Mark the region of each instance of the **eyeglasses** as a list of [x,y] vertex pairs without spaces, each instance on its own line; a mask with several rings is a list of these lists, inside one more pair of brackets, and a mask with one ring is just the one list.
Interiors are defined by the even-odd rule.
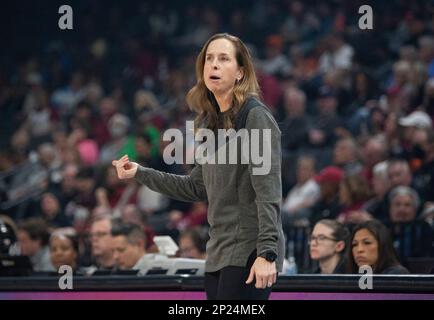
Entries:
[[325,236],[326,235],[320,235],[316,236],[310,236],[308,240],[308,243],[311,244],[312,242],[321,243],[325,242],[327,240],[334,241],[338,241],[337,239]]
[[109,232],[97,232],[93,233],[90,233],[89,236],[91,238],[101,238],[105,236],[109,235]]

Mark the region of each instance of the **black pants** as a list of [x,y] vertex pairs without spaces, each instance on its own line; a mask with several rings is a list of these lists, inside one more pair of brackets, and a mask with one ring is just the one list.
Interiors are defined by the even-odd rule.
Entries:
[[208,301],[209,300],[268,300],[270,294],[273,288],[266,287],[265,289],[257,289],[255,286],[255,278],[252,283],[246,284],[251,268],[256,258],[256,249],[249,257],[246,267],[239,267],[231,266],[225,267],[218,271],[214,272],[206,272],[204,280],[205,284],[205,289]]

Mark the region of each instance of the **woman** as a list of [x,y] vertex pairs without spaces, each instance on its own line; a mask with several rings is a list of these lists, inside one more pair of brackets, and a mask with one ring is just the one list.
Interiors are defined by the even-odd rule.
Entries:
[[340,274],[345,273],[346,259],[345,254],[348,246],[349,232],[347,228],[336,220],[324,219],[316,223],[309,240],[311,259],[319,263],[319,268],[313,272],[315,273],[328,274]]
[[129,160],[127,155],[113,162],[121,179],[132,178],[154,190],[176,199],[187,201],[208,201],[208,221],[210,225],[210,239],[207,244],[207,255],[205,272],[205,288],[208,299],[268,299],[271,289],[277,278],[277,273],[282,270],[284,250],[284,237],[281,223],[280,208],[281,198],[281,150],[280,131],[277,124],[267,108],[259,100],[259,88],[250,55],[245,45],[236,37],[226,34],[216,34],[208,40],[197,57],[196,66],[197,84],[188,92],[187,101],[190,107],[199,114],[196,120],[200,127],[212,130],[234,128],[243,110],[249,110],[245,124],[250,136],[253,129],[269,129],[270,134],[268,142],[260,141],[255,144],[262,151],[269,150],[270,164],[268,174],[255,174],[256,165],[251,162],[244,164],[240,161],[240,148],[237,149],[237,164],[217,164],[207,163],[195,166],[190,174],[185,176],[173,175],[142,167]]
[[377,220],[370,220],[356,226],[353,231],[351,239],[351,252],[349,255],[349,268],[351,273],[358,273],[359,268],[365,265],[371,266],[374,274],[407,274],[410,272],[399,263],[390,235],[389,231],[382,223]]
[[77,264],[79,253],[79,244],[77,236],[73,230],[59,229],[54,231],[50,238],[49,245],[51,262],[57,272],[61,266],[64,265],[70,266],[75,273],[77,270]]
[[60,200],[58,196],[51,192],[45,192],[41,198],[40,204],[42,216],[45,221],[49,226],[51,228],[57,228],[68,227],[72,225],[72,222],[70,218],[66,216]]
[[308,217],[309,209],[316,202],[320,196],[320,186],[314,181],[315,171],[315,158],[308,156],[302,156],[297,161],[297,170],[296,174],[297,178],[296,184],[289,192],[282,206],[282,218],[285,227],[289,227],[292,225],[299,226],[308,225],[309,223]]
[[341,213],[338,215],[337,220],[342,223],[353,224],[359,223],[371,219],[371,216],[363,210],[365,204],[371,197],[371,191],[368,183],[365,178],[359,175],[351,175],[349,176],[345,176],[341,182],[339,188],[339,200],[341,207]]

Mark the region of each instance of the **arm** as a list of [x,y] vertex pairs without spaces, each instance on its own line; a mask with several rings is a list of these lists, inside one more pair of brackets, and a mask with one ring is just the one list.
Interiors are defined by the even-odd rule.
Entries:
[[[280,211],[282,198],[281,175],[281,134],[277,125],[271,115],[266,112],[261,108],[254,108],[249,114],[247,121],[246,127],[249,131],[252,129],[270,129],[269,141],[260,139],[259,150],[259,154],[264,157],[262,164],[254,164],[251,160],[248,168],[253,188],[256,194],[255,202],[258,209],[259,232],[257,244],[258,257],[268,251],[272,251],[277,254],[278,232],[279,228],[278,223],[278,218]],[[251,144],[258,144],[258,141],[251,141]],[[264,163],[268,161],[268,168]],[[258,170],[261,166],[263,170]]]
[[[281,173],[281,133],[275,121],[271,115],[260,107],[251,110],[248,116],[246,127],[249,131],[252,129],[270,129],[270,135],[259,141],[250,141],[252,145],[259,142],[259,155],[263,156],[263,163],[259,165],[250,161],[248,168],[253,188],[256,194],[255,201],[258,210],[259,232],[257,242],[257,258],[251,270],[247,283],[250,283],[256,277],[256,288],[263,288],[272,285],[276,280],[277,275],[275,262],[270,262],[263,258],[266,252],[272,252],[277,256],[278,252],[279,222],[278,215],[279,217],[282,198]],[[257,171],[258,167],[265,166],[265,162],[268,162],[268,170],[262,171]]]
[[127,156],[123,156],[121,159],[113,161],[112,163],[116,168],[119,179],[126,179],[135,178],[138,182],[147,186],[154,191],[161,193],[169,197],[183,201],[207,201],[207,196],[202,175],[202,170],[201,166],[195,166],[190,174],[191,175],[177,175],[166,173],[149,168],[143,167],[134,162],[130,162]]
[[135,178],[138,182],[147,186],[152,190],[163,194],[167,196],[178,200],[191,202],[196,201],[207,201],[207,196],[202,175],[202,168],[200,165],[196,165],[191,171],[190,175],[179,175],[171,174],[152,169],[139,166]]

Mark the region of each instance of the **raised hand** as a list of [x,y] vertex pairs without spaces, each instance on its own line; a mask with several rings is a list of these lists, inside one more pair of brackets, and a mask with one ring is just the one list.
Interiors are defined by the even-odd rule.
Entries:
[[112,161],[112,165],[116,168],[117,174],[119,179],[128,179],[133,178],[136,174],[138,168],[138,164],[134,162],[130,162],[128,158],[128,155],[124,155],[123,157],[118,160],[114,160]]

